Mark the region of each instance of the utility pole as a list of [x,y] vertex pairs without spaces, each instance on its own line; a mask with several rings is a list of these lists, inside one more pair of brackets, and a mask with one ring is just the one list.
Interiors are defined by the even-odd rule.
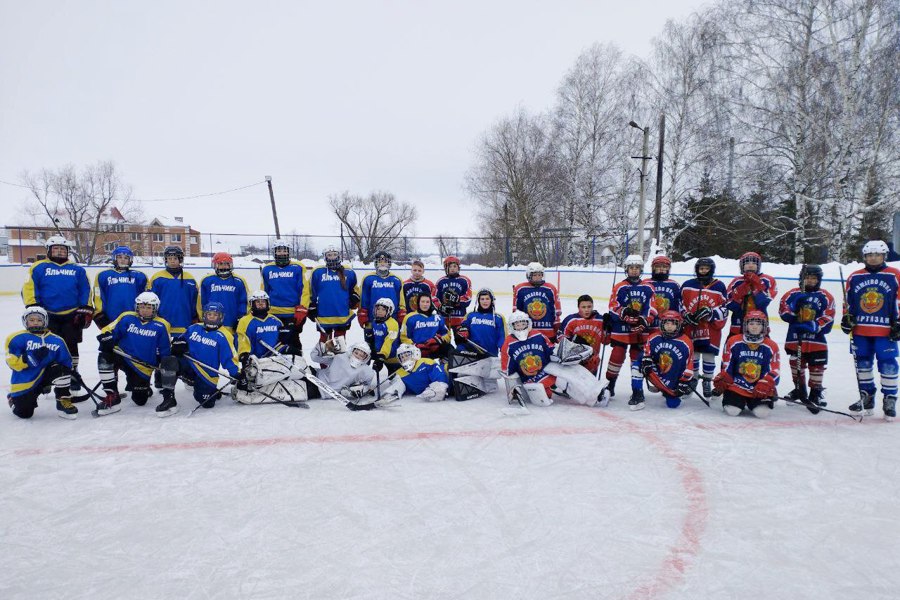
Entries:
[[273,189],[272,182],[272,177],[267,175],[265,179],[267,183],[270,199],[274,223],[276,235],[276,239],[281,237],[277,214]]
[[663,167],[664,150],[665,128],[665,114],[661,112],[659,127],[659,143],[657,159],[656,195],[655,202],[654,229],[654,238],[658,246],[661,245],[660,240],[661,205],[662,197]]
[[647,162],[651,158],[648,154],[649,150],[649,127],[640,127],[635,121],[629,121],[630,126],[643,131],[643,143],[641,156],[632,156],[633,159],[641,159],[639,201],[639,217],[637,237],[637,253],[643,257],[645,219],[645,208],[644,203],[647,172]]

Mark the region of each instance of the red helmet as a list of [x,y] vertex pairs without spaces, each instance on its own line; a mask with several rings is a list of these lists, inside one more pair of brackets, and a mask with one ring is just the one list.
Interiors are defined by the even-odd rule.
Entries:
[[[744,339],[748,342],[755,343],[761,342],[765,336],[769,334],[768,320],[767,315],[761,310],[754,309],[749,311],[744,315],[742,325],[742,331]],[[753,334],[748,331],[748,325],[752,322],[756,322],[757,321],[761,322],[763,326],[762,332],[758,334]]]
[[447,272],[450,264],[456,264],[458,268],[460,265],[460,260],[457,256],[450,255],[445,258],[443,262],[445,273]]
[[745,264],[752,262],[756,263],[757,267],[757,272],[761,271],[762,261],[761,255],[755,252],[746,252],[739,257],[739,267],[742,274],[745,269]]
[[[212,267],[218,275],[230,275],[233,270],[233,258],[228,252],[218,252],[212,257],[211,264]],[[221,267],[219,265],[224,263],[228,265]]]
[[671,261],[668,257],[663,255],[660,255],[653,258],[651,264],[651,268],[655,267],[659,265],[663,265],[671,269]]
[[[660,333],[667,338],[675,338],[682,334],[683,320],[682,316],[678,311],[672,310],[665,310],[659,317]],[[674,322],[676,325],[676,330],[673,332],[667,332],[663,326],[667,322]]]

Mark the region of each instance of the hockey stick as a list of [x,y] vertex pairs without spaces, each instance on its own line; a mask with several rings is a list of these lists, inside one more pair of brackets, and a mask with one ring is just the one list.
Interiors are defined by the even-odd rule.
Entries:
[[[598,381],[600,380],[603,364],[605,360],[606,348],[609,344],[609,339],[606,344],[603,344],[603,347],[595,376]],[[617,262],[614,266],[614,270],[612,279],[613,283],[610,292],[611,295],[616,283],[615,279],[617,274]],[[607,322],[605,318],[603,325],[608,337],[611,331],[611,326],[609,331],[606,331],[606,326]],[[605,316],[609,315],[608,311]],[[603,390],[607,390],[605,386]]]
[[[849,349],[854,361],[854,372],[857,384],[857,389],[861,392],[860,386],[861,386],[857,354],[853,338],[852,327],[849,336]],[[839,265],[839,272],[843,301],[843,306],[844,314],[847,314],[848,308],[846,286],[841,265]],[[859,401],[861,406],[860,422],[861,421],[866,412],[864,399],[861,397]],[[868,397],[868,393],[866,393],[866,397]]]
[[[336,400],[346,403],[346,399],[340,393],[311,373],[309,367],[303,377],[307,379],[327,395]],[[264,341],[260,340],[260,344],[268,350],[273,356],[273,358],[284,356]],[[290,367],[293,365],[288,365],[280,361],[281,366]]]
[[73,369],[69,375],[75,379],[81,384],[84,389],[89,389],[88,393],[90,398],[95,405],[95,409],[91,410],[91,416],[95,418],[106,415],[100,415],[98,411],[104,399],[94,392],[98,386],[94,386],[94,388],[89,388],[78,371]]
[[[236,385],[238,381],[237,379],[227,374],[222,374],[216,369],[196,359],[188,354],[184,354],[183,357],[187,360],[197,365],[215,373],[219,376],[226,378],[232,383]],[[275,397],[260,390],[253,390],[257,393],[277,403],[290,407],[309,408],[309,406],[306,402],[300,401],[287,402]]]
[[71,397],[70,401],[74,403],[80,403],[92,398],[92,393],[96,391],[102,384],[102,379],[92,388],[85,393]]
[[[846,416],[858,422],[862,422],[862,415],[854,415],[846,412],[833,410],[822,407],[818,407],[818,410],[834,414]],[[808,408],[809,407],[808,403],[796,400],[787,396],[777,397],[777,400],[781,400],[787,403]]]

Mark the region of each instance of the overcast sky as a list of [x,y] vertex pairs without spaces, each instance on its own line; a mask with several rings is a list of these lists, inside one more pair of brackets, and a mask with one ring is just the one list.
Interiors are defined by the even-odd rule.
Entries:
[[[327,205],[328,195],[348,190],[357,194],[384,189],[421,207],[417,234],[472,233],[477,227],[465,216],[474,209],[462,186],[478,138],[499,118],[520,106],[537,111],[551,106],[557,86],[580,52],[595,42],[612,42],[628,53],[645,57],[666,19],[681,19],[704,4],[698,0],[375,2],[95,1],[61,2],[0,0],[0,180],[19,182],[21,171],[113,159],[138,198],[180,197],[235,188],[273,176],[282,232],[321,233],[338,231]],[[266,187],[206,199],[145,204],[146,215],[182,216],[201,231],[269,233],[273,228]],[[18,205],[28,191],[0,185],[4,222],[14,219],[6,207]]]

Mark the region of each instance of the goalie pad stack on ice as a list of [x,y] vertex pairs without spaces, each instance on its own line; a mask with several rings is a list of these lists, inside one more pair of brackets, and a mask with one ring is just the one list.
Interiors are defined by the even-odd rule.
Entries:
[[247,391],[235,389],[234,397],[236,401],[245,404],[277,403],[273,399],[265,397],[260,391],[284,402],[305,401],[308,397],[306,385],[303,379],[307,370],[307,365],[303,357],[295,355],[283,355],[275,357],[261,358],[251,357],[251,363],[247,370]]
[[568,398],[575,402],[589,406],[596,405],[604,386],[601,382],[596,379],[592,373],[579,364],[565,364],[552,362],[545,367],[545,372],[556,377],[555,387]]
[[453,393],[457,401],[462,401],[480,397],[497,390],[496,380],[501,376],[499,371],[500,363],[499,358],[487,356],[481,353],[469,350],[457,349],[450,356],[448,372],[450,377]]

